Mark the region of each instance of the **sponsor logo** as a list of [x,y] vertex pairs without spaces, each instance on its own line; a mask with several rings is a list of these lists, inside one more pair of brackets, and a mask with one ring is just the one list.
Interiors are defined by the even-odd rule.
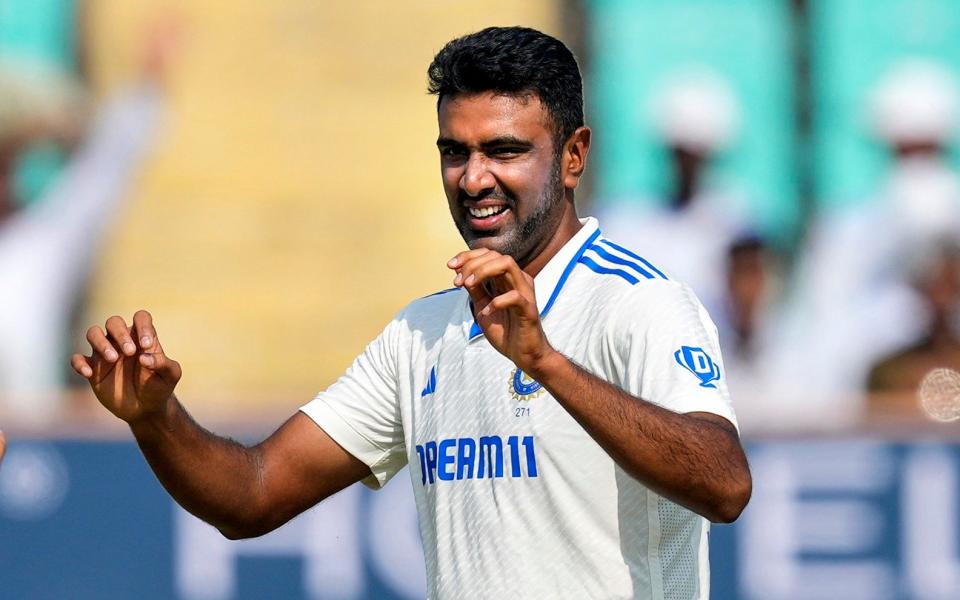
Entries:
[[416,445],[416,451],[419,461],[422,485],[432,485],[438,482],[462,480],[466,479],[538,477],[535,443],[534,436],[509,436],[505,438],[498,435],[492,435],[476,438],[465,437],[438,440]]
[[682,346],[679,350],[675,351],[674,356],[677,363],[689,371],[699,379],[701,387],[710,388],[717,388],[712,382],[719,380],[721,376],[719,368],[702,348],[698,347]]
[[421,392],[421,398],[434,393],[436,390],[437,381],[436,370],[436,366],[433,366],[429,374],[427,384]]

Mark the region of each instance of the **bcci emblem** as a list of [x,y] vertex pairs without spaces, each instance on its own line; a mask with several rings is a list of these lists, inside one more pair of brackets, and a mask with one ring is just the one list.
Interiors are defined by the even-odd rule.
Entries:
[[515,400],[522,401],[530,400],[540,395],[543,391],[542,385],[525,374],[521,369],[518,368],[513,370],[508,388],[512,396]]
[[691,372],[700,380],[700,386],[707,388],[717,388],[712,382],[720,379],[720,373],[719,368],[706,353],[701,347],[695,347],[683,346],[673,354],[677,363]]

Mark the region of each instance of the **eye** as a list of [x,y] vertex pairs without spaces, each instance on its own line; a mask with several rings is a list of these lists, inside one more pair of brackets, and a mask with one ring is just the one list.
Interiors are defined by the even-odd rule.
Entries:
[[509,158],[525,153],[525,148],[505,146],[495,148],[490,151],[490,155],[502,158]]
[[465,150],[462,148],[454,146],[448,146],[440,148],[440,154],[442,157],[453,158],[460,158],[465,156],[466,154]]

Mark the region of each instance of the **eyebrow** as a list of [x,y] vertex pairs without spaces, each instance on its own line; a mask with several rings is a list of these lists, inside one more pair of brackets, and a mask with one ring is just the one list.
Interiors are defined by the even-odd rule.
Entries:
[[[532,142],[509,135],[494,138],[481,143],[480,147],[484,150],[505,146],[513,146],[525,149],[529,149],[535,147]],[[461,142],[450,138],[441,137],[436,141],[438,148],[455,147],[461,147],[466,145]]]

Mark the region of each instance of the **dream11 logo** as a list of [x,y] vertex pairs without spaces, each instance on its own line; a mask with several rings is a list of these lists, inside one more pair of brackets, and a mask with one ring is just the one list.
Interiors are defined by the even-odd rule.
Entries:
[[675,361],[694,375],[700,380],[700,386],[707,388],[717,388],[712,382],[720,379],[720,372],[719,368],[705,351],[699,347],[683,346],[674,353]]

